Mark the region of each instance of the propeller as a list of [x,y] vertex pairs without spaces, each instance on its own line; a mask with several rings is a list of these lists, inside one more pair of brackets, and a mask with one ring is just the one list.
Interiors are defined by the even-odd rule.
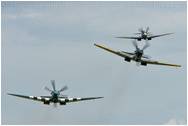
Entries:
[[137,51],[138,49],[138,45],[136,41],[137,40],[133,40],[132,42],[134,46],[136,49]]
[[[53,91],[44,85],[43,88],[44,89],[51,92],[56,91],[55,88],[55,80],[51,80],[52,86],[54,90]],[[58,91],[59,95],[63,97],[68,97],[68,95],[63,95],[59,93],[68,89],[68,86],[64,86],[63,88]]]
[[[68,89],[68,86],[65,86],[58,91],[59,92],[60,92],[64,91]],[[55,87],[55,80],[51,80],[51,83],[54,90],[56,90]],[[50,91],[51,92],[53,91],[44,85],[43,88],[44,89]]]
[[150,46],[150,44],[146,38],[146,43],[144,47],[142,49],[143,51]]
[[54,103],[54,108],[57,108],[57,103]]
[[146,29],[146,32],[147,34],[150,28],[148,26]]
[[64,95],[60,94],[61,97],[64,97],[66,98],[70,95]]
[[68,86],[64,86],[63,88],[58,91],[61,92],[68,89]]
[[142,33],[143,33],[143,31],[142,26],[138,31]]
[[133,33],[136,35],[140,35],[142,33]]
[[[146,44],[145,45],[142,49],[142,51],[143,51],[150,46],[150,42],[149,44],[148,40],[146,40]],[[138,45],[136,40],[133,40],[132,42],[134,46],[136,49],[137,50],[139,50]]]
[[136,62],[136,67],[140,67],[141,63],[140,65],[140,62]]
[[144,55],[141,57],[151,60],[152,58],[152,57],[148,55]]
[[152,36],[154,35],[149,32],[148,33],[148,37]]
[[[139,34],[142,34],[146,32],[148,34],[150,32],[148,32],[150,29],[150,27],[147,27],[145,32],[142,27],[137,30],[142,33]],[[134,34],[138,34],[140,33],[136,33]]]
[[49,89],[49,88],[44,85],[43,88],[44,89],[51,92],[53,91]]
[[54,90],[55,90],[55,80],[51,80],[51,83]]
[[[132,43],[136,49],[136,53],[141,53],[142,57],[144,58],[151,59],[151,56],[145,55],[143,55],[144,50],[150,46],[150,42],[149,44],[148,40],[146,40],[146,43],[142,49],[142,50],[138,48],[138,45],[136,40],[133,40]],[[139,61],[137,61],[136,64],[137,68],[138,67],[141,65]]]
[[[55,89],[55,80],[51,80],[51,83],[54,90],[49,89],[49,88],[44,85],[43,88],[44,89],[51,92],[52,96],[51,97],[49,96],[51,99],[55,98],[56,100],[58,96],[61,96],[65,98],[69,98],[69,96],[67,95],[63,95],[59,93],[68,89],[68,86],[65,86],[58,91]],[[58,101],[53,101],[55,102],[54,105],[55,109],[57,107],[57,103],[56,102]]]

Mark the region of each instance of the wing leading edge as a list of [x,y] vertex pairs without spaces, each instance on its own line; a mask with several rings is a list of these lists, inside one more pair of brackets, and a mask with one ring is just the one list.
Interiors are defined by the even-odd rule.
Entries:
[[[115,51],[106,47],[96,44],[93,44],[96,46],[110,52],[122,57],[127,58],[132,58],[128,56],[125,56],[127,55],[120,53],[122,52]],[[125,51],[125,53],[126,53],[126,52]]]
[[[174,64],[168,63],[163,63],[155,61],[149,60],[143,60],[143,59],[139,62],[143,62],[148,64],[161,65],[170,66],[181,67],[181,65]],[[128,58],[132,59],[132,57],[124,54],[122,53],[123,51],[122,52],[118,52],[110,49],[106,47],[96,44],[94,44],[94,45],[99,47],[110,52],[125,58]],[[128,54],[131,55],[131,54],[132,53]],[[123,52],[126,53],[128,52]]]
[[17,94],[8,93],[6,94],[10,95],[23,98],[32,100],[41,101],[50,101],[51,97],[49,95],[49,98],[45,97],[41,97],[29,96]]
[[87,100],[91,100],[105,98],[103,97],[88,97],[86,98],[69,98],[63,99],[59,99],[59,102],[67,102],[65,103],[72,102],[83,101]]
[[148,64],[161,65],[170,66],[181,67],[181,65],[174,64],[168,63],[164,63],[155,61],[147,60],[142,60],[142,62],[146,62]]
[[[156,38],[156,37],[160,37],[173,34],[174,33],[165,33],[167,34],[156,35],[148,36],[147,39]],[[143,39],[143,37],[114,37],[117,38],[130,39]]]
[[114,38],[118,38],[129,39],[142,39],[142,37],[116,37]]
[[[8,93],[6,94],[10,95],[23,98],[33,100],[44,102],[45,101],[51,102],[51,98],[37,97],[33,96],[29,96],[17,94]],[[89,97],[85,98],[59,98],[58,102],[74,102],[81,101],[90,100],[103,98],[105,97]]]
[[148,38],[152,38],[164,36],[174,34],[172,33],[165,33],[167,34],[156,35],[148,37]]

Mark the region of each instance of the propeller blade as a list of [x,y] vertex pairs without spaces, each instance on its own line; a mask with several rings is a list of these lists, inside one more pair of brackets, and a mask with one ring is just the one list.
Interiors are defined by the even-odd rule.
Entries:
[[57,108],[57,103],[54,103],[54,108]]
[[63,97],[68,98],[68,95],[64,95],[60,94],[59,96]]
[[64,86],[63,88],[58,91],[61,92],[68,89],[68,86]]
[[152,57],[148,55],[142,55],[142,57],[150,60],[152,59]]
[[49,88],[44,85],[43,88],[44,89],[49,91],[52,92]]
[[54,90],[55,90],[55,80],[51,80],[51,83]]
[[134,46],[136,49],[137,51],[138,49],[138,45],[136,41],[137,40],[133,40],[132,42]]
[[146,32],[147,34],[150,28],[148,26],[146,29]]
[[136,36],[138,34],[139,35],[142,33],[134,33]]
[[148,40],[146,40],[146,43],[142,50],[144,50],[150,46],[150,42],[149,44]]
[[138,31],[142,33],[143,31],[142,26],[141,29],[140,27]]
[[136,66],[139,67],[140,67],[140,62],[136,62]]
[[149,31],[148,33],[148,37],[154,36],[153,35],[153,33],[152,35]]

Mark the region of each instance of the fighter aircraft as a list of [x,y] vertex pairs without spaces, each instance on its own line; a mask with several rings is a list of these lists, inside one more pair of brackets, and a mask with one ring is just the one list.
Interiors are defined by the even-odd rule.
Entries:
[[138,46],[136,40],[133,40],[133,45],[135,46],[136,50],[134,53],[131,53],[122,51],[118,52],[120,51],[115,51],[106,47],[96,44],[94,44],[94,45],[103,49],[110,52],[122,57],[126,60],[124,61],[130,62],[132,60],[138,63],[137,64],[137,65],[141,65],[140,64],[144,66],[147,66],[147,64],[161,65],[172,66],[181,67],[181,65],[172,64],[168,63],[162,63],[157,61],[151,60],[151,57],[146,55],[143,54],[145,53],[143,53],[146,48],[149,47],[149,43],[147,42],[145,46],[142,49],[138,48]]
[[134,33],[142,36],[136,37],[115,37],[118,38],[132,39],[138,39],[136,40],[141,41],[141,39],[147,40],[145,39],[150,40],[153,38],[158,37],[159,37],[172,34],[174,33],[169,33],[158,35],[153,35],[149,32],[148,32],[150,28],[148,26],[145,31],[144,29],[143,31],[142,26],[138,31],[141,33]]
[[94,97],[78,98],[68,98],[70,97],[66,95],[62,95],[59,93],[68,89],[68,88],[69,87],[65,86],[61,89],[58,92],[55,88],[55,82],[53,79],[51,82],[53,89],[54,90],[52,90],[45,86],[42,88],[44,89],[51,92],[51,96],[43,96],[37,97],[33,96],[29,96],[17,94],[8,93],[6,94],[14,96],[28,99],[33,100],[44,102],[45,105],[49,105],[51,101],[53,104],[54,102],[54,107],[57,107],[57,103],[60,103],[60,105],[66,105],[66,103],[73,102],[88,100],[97,99],[104,98],[102,97]]

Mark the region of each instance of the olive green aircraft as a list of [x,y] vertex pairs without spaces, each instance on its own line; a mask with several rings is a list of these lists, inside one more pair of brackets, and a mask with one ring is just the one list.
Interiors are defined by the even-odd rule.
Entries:
[[145,53],[143,53],[146,48],[149,47],[150,43],[149,45],[148,41],[142,49],[138,48],[138,44],[137,44],[136,40],[133,40],[132,42],[136,49],[137,50],[133,53],[122,51],[115,51],[106,47],[96,44],[93,44],[96,46],[110,52],[115,54],[124,58],[125,61],[130,62],[131,60],[136,62],[138,66],[140,65],[147,66],[147,64],[160,65],[170,66],[181,67],[181,65],[179,65],[168,63],[162,63],[157,61],[151,60],[151,57],[146,55],[143,54]]
[[142,26],[138,31],[141,33],[133,33],[136,34],[141,35],[137,37],[115,37],[118,38],[131,39],[135,39],[139,41],[143,40],[141,39],[147,40],[151,40],[153,38],[164,36],[169,35],[174,33],[169,33],[158,35],[153,35],[149,32],[148,32],[150,28],[148,26],[145,31],[144,29],[143,31]]
[[54,103],[54,107],[57,107],[57,103],[60,103],[60,105],[66,105],[66,103],[81,101],[96,99],[104,98],[102,97],[94,97],[78,98],[68,98],[70,97],[66,95],[62,95],[59,93],[68,89],[68,88],[69,87],[65,86],[61,89],[58,92],[55,88],[55,82],[53,79],[51,82],[53,89],[54,90],[52,90],[45,86],[42,88],[44,89],[51,92],[51,96],[38,96],[40,97],[31,96],[16,94],[8,93],[6,94],[14,96],[28,99],[32,100],[41,101],[39,102],[44,102],[45,105],[49,105],[50,103]]

